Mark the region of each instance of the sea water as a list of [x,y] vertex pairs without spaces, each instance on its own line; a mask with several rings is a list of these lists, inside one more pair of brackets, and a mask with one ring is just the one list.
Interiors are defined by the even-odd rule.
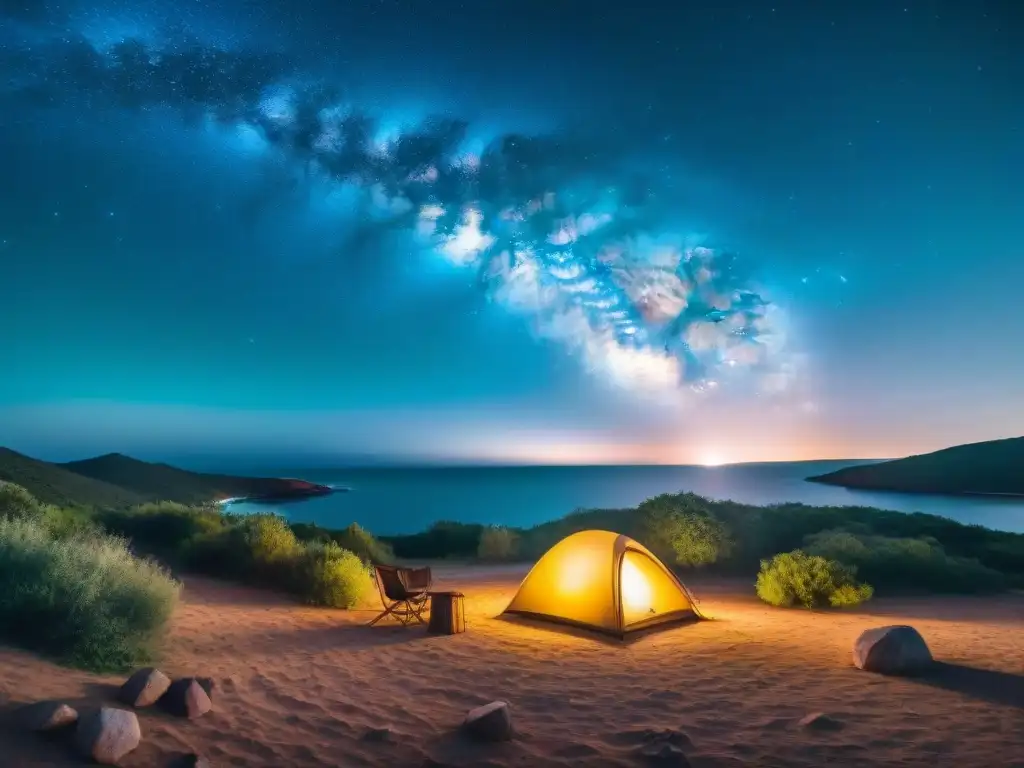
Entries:
[[344,486],[352,491],[296,502],[271,505],[238,503],[228,506],[233,512],[277,511],[296,521],[313,522],[323,527],[339,528],[355,522],[379,535],[419,532],[438,520],[526,527],[551,520],[581,508],[621,508],[633,506],[656,494],[690,491],[707,497],[760,505],[797,501],[811,505],[868,506],[907,512],[920,511],[1001,530],[1024,532],[1024,500],[986,497],[950,497],[853,490],[807,482],[805,477],[830,472],[856,462],[825,461],[817,462],[755,464],[714,467],[635,467],[523,467],[365,468],[346,470],[263,469],[252,473],[297,476],[313,481]]

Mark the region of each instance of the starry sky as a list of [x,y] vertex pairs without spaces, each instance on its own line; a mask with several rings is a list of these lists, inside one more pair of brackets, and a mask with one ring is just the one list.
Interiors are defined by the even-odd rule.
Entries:
[[226,455],[343,463],[352,460],[577,463],[708,463],[895,456],[1024,432],[1024,322],[1019,297],[1024,278],[1024,10],[1008,1],[866,0],[857,3],[526,0],[470,4],[453,0],[161,0],[0,0],[0,444],[54,460],[113,450],[150,458]]

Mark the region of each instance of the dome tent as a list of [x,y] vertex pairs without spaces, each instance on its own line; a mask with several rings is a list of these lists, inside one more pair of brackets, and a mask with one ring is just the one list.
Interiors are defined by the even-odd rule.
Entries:
[[701,618],[691,594],[672,572],[647,548],[627,536],[607,531],[587,530],[570,535],[550,548],[531,569],[504,613],[585,627],[621,637],[631,632],[667,623]]

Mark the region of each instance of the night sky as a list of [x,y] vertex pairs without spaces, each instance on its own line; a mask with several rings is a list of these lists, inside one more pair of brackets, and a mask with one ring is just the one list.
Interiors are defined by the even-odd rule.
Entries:
[[225,455],[331,461],[380,460],[681,463],[893,456],[1024,432],[1024,11],[1011,2],[828,2],[531,0],[466,3],[449,0],[181,0],[177,2],[0,0],[0,444],[55,460],[114,450],[152,458]]

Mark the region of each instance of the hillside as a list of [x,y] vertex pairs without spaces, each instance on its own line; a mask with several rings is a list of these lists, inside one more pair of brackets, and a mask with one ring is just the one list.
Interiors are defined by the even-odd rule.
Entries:
[[987,494],[1024,495],[1024,436],[958,446],[896,460],[850,467],[820,476],[808,477],[809,481],[857,489],[946,494]]
[[120,487],[151,500],[167,500],[190,504],[198,504],[220,499],[239,497],[269,499],[291,499],[330,493],[331,488],[299,480],[272,478],[256,478],[192,472],[161,463],[151,463],[115,453],[89,459],[57,465],[81,476]]
[[107,482],[78,474],[58,465],[35,459],[5,448],[0,447],[0,481],[12,482],[24,487],[42,502],[62,506],[91,506],[103,508],[121,508],[144,502],[145,498],[134,492]]

